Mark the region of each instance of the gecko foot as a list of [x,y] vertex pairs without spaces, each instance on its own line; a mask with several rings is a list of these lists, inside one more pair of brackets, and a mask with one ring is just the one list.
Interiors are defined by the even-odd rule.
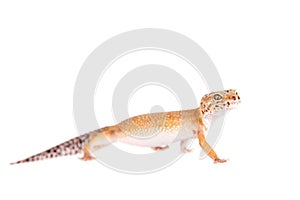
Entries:
[[152,150],[157,151],[165,150],[165,149],[169,148],[169,146],[165,146],[161,147],[162,146],[158,146],[156,147],[151,147]]
[[93,160],[96,159],[92,156],[91,156],[89,152],[85,151],[84,150],[84,154],[83,157],[79,158],[81,160],[86,161]]
[[194,149],[183,148],[182,150],[181,148],[182,153],[189,153],[193,151]]
[[184,153],[189,153],[193,151],[193,149],[192,148],[188,148],[191,144],[192,140],[190,139],[186,139],[188,140],[182,140],[180,143],[181,152]]
[[222,159],[216,158],[218,159],[214,159],[214,164],[227,162],[227,160],[226,159]]
[[84,156],[78,159],[85,161],[94,160],[95,158],[91,156]]

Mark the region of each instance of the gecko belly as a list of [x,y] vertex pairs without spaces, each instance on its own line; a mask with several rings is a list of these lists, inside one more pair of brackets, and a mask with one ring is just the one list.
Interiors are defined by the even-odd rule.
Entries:
[[121,137],[117,140],[122,143],[133,145],[145,147],[149,147],[164,146],[180,141],[189,139],[197,137],[196,136],[192,130],[186,131],[188,130],[184,130],[180,131],[160,132],[153,132],[150,134],[140,133],[136,132],[135,134],[128,135],[126,134],[122,137]]

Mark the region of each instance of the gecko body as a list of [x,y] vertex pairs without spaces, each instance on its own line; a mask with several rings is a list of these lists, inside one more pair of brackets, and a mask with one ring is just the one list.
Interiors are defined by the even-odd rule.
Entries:
[[231,89],[229,90],[219,91],[204,95],[201,100],[199,107],[194,109],[178,111],[154,113],[147,114],[131,117],[115,125],[98,129],[74,138],[38,154],[32,156],[23,160],[18,161],[10,164],[16,164],[41,160],[60,156],[73,155],[83,152],[82,160],[90,160],[94,159],[92,152],[96,151],[109,145],[115,142],[120,142],[145,147],[149,147],[155,150],[163,150],[169,147],[173,142],[180,142],[181,150],[184,153],[192,151],[187,147],[190,139],[198,138],[199,144],[207,154],[209,156],[213,159],[215,163],[227,162],[223,159],[220,159],[210,145],[205,141],[205,135],[209,128],[211,117],[225,110],[229,110],[236,107],[240,102],[240,98],[236,90]]

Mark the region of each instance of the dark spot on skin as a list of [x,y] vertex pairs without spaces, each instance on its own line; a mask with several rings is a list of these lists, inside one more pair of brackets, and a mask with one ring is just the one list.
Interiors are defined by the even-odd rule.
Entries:
[[227,104],[228,108],[230,105],[230,103],[228,101]]
[[117,131],[113,129],[111,130],[107,129],[109,130],[107,130],[103,133],[107,136],[113,136],[116,132]]
[[238,100],[240,100],[240,97],[238,95]]
[[234,100],[236,100],[236,97],[234,96],[231,98]]
[[97,133],[101,133],[102,131],[102,129],[98,129],[94,131]]

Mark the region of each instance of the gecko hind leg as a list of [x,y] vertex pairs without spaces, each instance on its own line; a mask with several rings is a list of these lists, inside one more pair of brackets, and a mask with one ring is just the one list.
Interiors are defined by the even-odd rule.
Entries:
[[191,141],[193,140],[189,139],[186,139],[188,140],[183,140],[180,142],[181,152],[184,153],[189,153],[193,151],[193,149],[187,148],[191,145]]
[[152,150],[157,151],[165,150],[169,148],[168,144],[167,146],[161,146],[163,147],[159,146],[155,147],[151,147]]
[[107,127],[101,129],[99,133],[99,131],[92,133],[90,141],[86,144],[83,150],[84,152],[82,159],[81,157],[80,159],[85,161],[97,159],[91,155],[96,151],[111,144],[111,143],[115,141],[115,137],[114,136],[115,132],[114,127]]
[[[91,155],[90,151],[86,148],[85,147],[83,157],[78,159],[81,159],[79,160],[87,161],[97,159]],[[94,145],[92,148],[92,150],[93,152],[98,150],[105,146],[98,145]]]
[[83,157],[79,158],[81,160],[86,161],[93,160],[96,158],[94,157],[90,154],[89,150],[85,148],[84,150]]

